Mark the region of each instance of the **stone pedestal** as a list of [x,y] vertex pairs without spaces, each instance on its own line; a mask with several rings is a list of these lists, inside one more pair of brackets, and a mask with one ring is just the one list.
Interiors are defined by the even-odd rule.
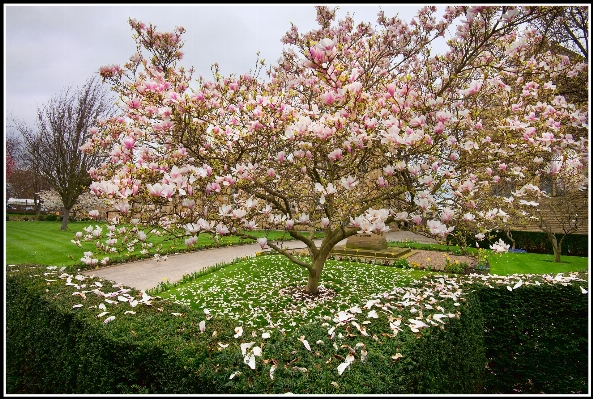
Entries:
[[346,248],[349,249],[359,249],[378,250],[382,250],[387,248],[387,244],[386,237],[385,233],[378,234],[373,233],[369,234],[358,234],[351,236],[347,239]]

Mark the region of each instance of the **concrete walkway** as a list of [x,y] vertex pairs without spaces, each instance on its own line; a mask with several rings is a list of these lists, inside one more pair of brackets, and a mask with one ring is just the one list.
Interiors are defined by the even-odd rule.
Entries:
[[[258,244],[241,245],[208,249],[187,253],[168,255],[166,260],[157,261],[153,258],[120,264],[82,272],[83,274],[96,276],[140,290],[145,290],[157,287],[160,282],[167,280],[171,282],[179,281],[184,276],[217,264],[230,262],[241,257],[255,256],[257,252],[262,250]],[[436,243],[435,240],[404,231],[386,232],[386,241],[411,241],[425,243]],[[282,244],[286,248],[306,248],[301,241],[289,241]],[[345,239],[337,245],[345,245]],[[315,240],[317,246],[322,240]]]

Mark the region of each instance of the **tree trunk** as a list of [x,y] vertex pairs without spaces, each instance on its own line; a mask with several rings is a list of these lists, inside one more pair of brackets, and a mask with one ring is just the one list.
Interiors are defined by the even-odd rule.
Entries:
[[62,223],[61,226],[61,230],[67,230],[67,226],[70,212],[70,209],[68,209],[64,208],[63,213]]
[[514,239],[512,238],[512,234],[510,230],[506,230],[506,235],[508,239],[512,242],[512,250],[515,250],[516,248],[516,243]]
[[552,234],[548,234],[548,236],[552,244],[554,253],[554,262],[556,263],[560,263],[561,261],[561,248],[559,244],[555,235],[556,234],[550,233]]
[[311,294],[317,294],[319,290],[318,287],[322,272],[326,261],[334,245],[329,245],[324,241],[321,246],[320,250],[317,254],[317,257],[311,256],[313,263],[313,270],[309,272],[307,285],[304,292]]
[[318,293],[318,288],[320,277],[314,270],[313,272],[309,272],[308,278],[308,282],[306,286],[305,291],[307,293],[314,294]]

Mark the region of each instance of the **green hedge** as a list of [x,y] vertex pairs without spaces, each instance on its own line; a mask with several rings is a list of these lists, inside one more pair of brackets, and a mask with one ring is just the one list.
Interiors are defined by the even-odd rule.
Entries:
[[[511,231],[512,237],[515,241],[515,247],[518,249],[523,249],[528,252],[544,254],[553,254],[553,248],[551,243],[546,234],[541,232]],[[561,255],[588,257],[589,241],[588,235],[582,235],[572,234],[566,236],[563,242],[561,250]],[[499,238],[511,245],[511,243],[505,232],[493,233],[494,237],[488,244],[488,248],[491,243],[497,242]],[[556,234],[558,241],[562,238],[562,234]]]
[[[545,254],[553,254],[553,247],[547,235],[543,232],[511,231],[511,235],[515,242],[515,248],[526,250],[527,252]],[[588,257],[589,243],[589,235],[570,234],[564,239],[561,250],[561,255]],[[501,239],[506,243],[512,245],[512,243],[509,239],[504,231],[494,232],[489,233],[491,237],[486,239],[480,243],[481,247],[488,248],[494,243]],[[471,247],[475,248],[476,240],[471,234],[461,238],[454,236],[447,240],[450,245],[462,245],[464,241]],[[558,241],[562,238],[562,234],[556,234]]]
[[[71,285],[65,285],[67,276],[43,266],[20,265],[8,267],[6,282],[6,325],[7,392],[13,394],[46,394],[50,393],[103,394],[141,393],[162,394],[184,393],[195,394],[295,393],[338,394],[468,394],[509,392],[520,385],[521,391],[565,392],[586,391],[586,355],[587,295],[580,294],[580,288],[554,286],[550,288],[532,286],[507,294],[504,289],[491,289],[481,285],[467,285],[462,297],[440,301],[444,313],[457,314],[442,326],[423,328],[418,334],[405,327],[397,334],[389,334],[389,320],[384,315],[366,326],[367,336],[361,335],[350,323],[337,325],[333,341],[328,338],[328,325],[305,325],[289,334],[270,328],[271,338],[263,341],[260,331],[255,338],[247,327],[241,338],[233,338],[236,322],[214,318],[206,320],[206,332],[200,332],[199,323],[205,319],[205,314],[155,297],[150,305],[139,305],[133,308],[125,301],[106,307],[116,319],[106,324],[96,316],[103,298],[93,292],[96,281],[103,284],[102,293],[114,293],[114,301],[122,289],[96,277],[80,281],[71,275]],[[253,341],[262,347],[264,356],[258,357],[255,371],[244,364],[239,344]],[[393,317],[411,318],[418,316],[392,299]],[[349,353],[349,348],[354,349],[356,360],[339,376],[336,368]],[[516,372],[537,361],[542,363],[533,374]],[[523,332],[537,329],[547,327],[545,339]],[[412,289],[418,294],[432,282],[419,280]],[[541,350],[532,353],[518,350],[532,344],[537,340]],[[360,362],[360,344],[369,353],[366,362]],[[311,352],[296,338],[304,334],[311,347]],[[530,391],[522,385],[527,377],[534,383]],[[131,289],[127,294],[139,299],[142,293]],[[269,374],[273,363],[278,366],[272,380]],[[562,303],[557,312],[550,311],[554,303]],[[549,339],[565,341],[554,347]],[[542,302],[549,309],[536,312]],[[454,285],[462,286],[461,280],[454,279]],[[86,292],[84,299],[74,292]],[[515,321],[504,325],[505,317]],[[509,314],[526,315],[513,319]],[[219,343],[229,344],[223,350]],[[132,309],[136,314],[124,314]],[[523,327],[515,331],[517,323]],[[525,359],[514,359],[519,354]]]
[[510,292],[504,287],[480,289],[478,294],[484,315],[486,354],[488,358],[487,372],[484,384],[486,393],[507,394],[553,394],[588,393],[588,309],[587,296],[582,293],[580,287],[573,285],[542,285],[540,286],[529,286]]
[[[247,327],[242,338],[233,338],[235,322],[213,318],[206,321],[206,332],[200,333],[199,322],[204,320],[204,314],[164,300],[154,299],[151,306],[141,305],[134,307],[135,315],[123,314],[132,307],[125,302],[106,308],[117,319],[106,324],[95,316],[103,299],[93,292],[95,279],[84,279],[85,287],[66,286],[64,277],[41,266],[21,265],[7,268],[7,392],[33,394],[56,393],[159,393],[324,393],[475,393],[481,379],[481,369],[475,366],[485,362],[480,324],[474,305],[468,305],[459,310],[460,318],[450,319],[445,330],[437,328],[422,329],[422,338],[418,337],[407,328],[397,335],[385,336],[387,320],[379,320],[368,326],[368,337],[352,333],[350,324],[337,327],[335,340],[329,340],[327,327],[312,325],[302,326],[296,333],[288,334],[272,329],[272,337],[264,342],[260,337],[253,338]],[[258,358],[255,371],[244,365],[239,343],[250,341],[263,342],[264,358]],[[340,376],[336,368],[349,353],[347,346],[355,349],[361,342],[369,353],[367,362],[356,361]],[[309,352],[298,339],[299,335],[306,335],[313,350]],[[268,376],[273,363],[279,364],[273,380]],[[117,292],[120,287],[102,288],[103,292]],[[86,300],[72,293],[86,291]],[[230,344],[228,348],[220,350],[219,342]],[[243,372],[239,377],[228,378],[237,371]],[[136,297],[140,293],[132,289],[129,294]],[[404,355],[401,359],[391,357],[397,353]],[[411,313],[401,312],[406,317],[412,317]],[[72,284],[83,282],[71,278]],[[80,308],[72,308],[79,303],[85,305]],[[453,354],[449,348],[458,348]]]

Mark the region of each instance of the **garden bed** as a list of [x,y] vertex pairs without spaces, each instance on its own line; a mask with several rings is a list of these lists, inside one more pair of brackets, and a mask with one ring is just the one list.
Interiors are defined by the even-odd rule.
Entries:
[[[460,274],[472,274],[470,273],[485,274],[489,273],[487,267],[478,268],[478,260],[475,256],[469,255],[457,255],[449,252],[422,250],[413,250],[410,254],[405,257],[410,266],[416,269],[424,269],[436,271],[453,272]],[[447,268],[448,263],[450,265],[448,271]]]

